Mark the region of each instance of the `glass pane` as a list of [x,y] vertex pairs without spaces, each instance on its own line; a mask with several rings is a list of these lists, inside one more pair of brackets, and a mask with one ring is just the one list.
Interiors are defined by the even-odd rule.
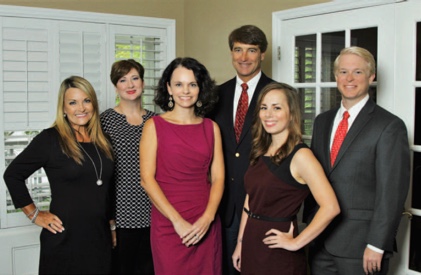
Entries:
[[417,23],[416,38],[416,81],[421,81],[421,22],[419,22]]
[[[332,88],[322,88],[321,91],[321,100],[320,113],[322,113],[329,110],[340,106],[341,102],[341,95],[337,88],[336,87]],[[376,87],[372,86],[374,87],[370,87],[369,94],[372,100],[373,99],[376,103]]]
[[314,82],[316,81],[316,34],[312,34],[314,35],[297,36],[295,42],[295,78],[294,76],[295,83],[299,83]]
[[345,47],[345,31],[341,31],[339,32],[335,32],[322,34],[322,54],[321,59],[322,65],[321,78],[322,82],[334,82],[335,80],[333,69],[333,65],[334,61],[339,54],[341,50]]
[[310,147],[311,145],[311,137],[303,137],[303,142]]
[[322,113],[336,107],[339,107],[341,102],[341,95],[337,89],[336,87],[334,88],[323,88],[321,92],[321,108],[320,112]]
[[[34,202],[40,209],[44,210],[48,210],[51,198],[51,194],[49,184],[44,170],[40,169],[33,174],[26,180],[26,184],[30,194]],[[8,132],[4,132],[5,141],[5,163],[7,167],[16,156],[22,152],[30,142],[40,131],[13,131],[15,132],[10,131]],[[6,195],[6,205],[7,213],[12,213],[22,211],[19,209],[15,209],[12,202],[9,192],[7,190]]]
[[421,145],[421,88],[416,88],[415,95],[415,116],[414,135],[414,144],[417,145]]
[[369,89],[369,95],[371,99],[375,102],[378,102],[376,101],[377,99],[377,87],[375,86],[371,86]]
[[421,217],[417,216],[414,215],[411,220],[410,246],[409,265],[409,269],[419,272],[421,272],[421,233],[420,235],[421,229]]
[[312,129],[314,120],[316,113],[316,93],[314,88],[302,88],[298,90],[301,101],[302,111],[302,134],[310,136],[312,133]]
[[[377,37],[378,37],[377,33],[378,33],[377,27],[373,27],[371,28],[357,29],[351,30],[351,46],[358,46],[367,49],[374,57],[377,65],[377,55],[378,41]],[[373,80],[376,81],[376,79]]]
[[149,105],[153,105],[155,103],[153,102],[154,96],[150,94],[144,94],[142,97],[142,102],[143,106]]
[[413,165],[413,173],[412,200],[412,207],[414,208],[421,209],[421,200],[418,198],[421,198],[421,153],[419,152],[414,152]]

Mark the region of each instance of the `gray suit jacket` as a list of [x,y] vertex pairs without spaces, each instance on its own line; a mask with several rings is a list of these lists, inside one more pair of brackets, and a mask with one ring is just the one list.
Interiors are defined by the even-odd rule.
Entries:
[[[321,163],[338,199],[341,208],[341,212],[318,238],[316,244],[323,244],[329,253],[339,257],[354,258],[361,258],[368,243],[386,251],[393,251],[396,233],[400,220],[409,187],[410,159],[407,131],[405,125],[401,119],[382,108],[378,106],[370,99],[360,112],[349,130],[341,147],[333,167],[330,164],[330,140],[334,118],[338,109],[331,110],[319,115],[315,120],[311,147],[316,157]],[[307,203],[306,208],[310,207]]]

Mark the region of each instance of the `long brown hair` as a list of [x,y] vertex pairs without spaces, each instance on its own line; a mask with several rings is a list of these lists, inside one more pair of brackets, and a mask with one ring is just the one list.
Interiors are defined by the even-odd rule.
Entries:
[[60,138],[60,143],[63,153],[72,158],[80,165],[84,159],[83,154],[76,139],[74,131],[68,120],[64,115],[64,100],[66,91],[70,88],[77,88],[84,92],[89,98],[93,106],[93,115],[86,127],[92,143],[100,149],[109,159],[113,159],[112,147],[109,141],[105,136],[100,125],[98,103],[95,91],[91,84],[84,78],[77,76],[72,76],[62,81],[61,86],[60,86],[58,99],[56,119],[52,126],[58,131]]
[[272,90],[279,90],[283,92],[287,99],[287,103],[289,108],[291,119],[290,123],[288,127],[289,133],[287,140],[276,152],[271,158],[273,162],[279,165],[281,161],[291,153],[296,144],[302,142],[301,123],[301,112],[298,93],[296,89],[286,83],[273,82],[264,87],[260,93],[254,114],[252,128],[252,148],[250,158],[251,165],[255,164],[260,156],[264,155],[268,150],[272,142],[272,135],[266,132],[261,122],[259,115],[262,102],[265,96]]

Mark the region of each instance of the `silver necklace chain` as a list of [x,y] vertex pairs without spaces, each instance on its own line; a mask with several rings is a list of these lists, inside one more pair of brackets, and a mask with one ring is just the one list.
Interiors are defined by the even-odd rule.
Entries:
[[86,151],[80,143],[79,144],[80,148],[84,151],[84,153],[88,156],[92,163],[95,171],[96,177],[97,175],[97,180],[96,184],[99,186],[101,186],[103,183],[101,179],[102,175],[102,167],[103,169],[102,161],[101,157],[97,148],[95,144],[93,144],[95,148],[99,158],[100,164],[100,173],[98,177],[98,174],[97,169],[95,164],[93,160],[89,154]]

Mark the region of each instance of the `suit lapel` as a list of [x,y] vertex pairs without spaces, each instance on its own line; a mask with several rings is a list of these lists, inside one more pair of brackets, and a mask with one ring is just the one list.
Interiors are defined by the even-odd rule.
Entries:
[[[322,166],[328,168],[324,171],[329,171],[331,167],[330,162],[330,142],[334,120],[338,109],[334,110],[333,110],[326,114],[327,115],[326,124],[322,124],[320,129],[316,132],[322,137],[319,137],[320,142],[318,143],[322,145],[321,151],[323,155],[323,159],[319,160],[321,162]],[[317,146],[317,143],[315,143],[315,146]]]
[[224,99],[219,101],[224,104],[222,107],[223,113],[223,117],[221,117],[219,122],[224,126],[219,126],[224,128],[226,133],[228,133],[232,143],[236,145],[236,140],[235,135],[233,118],[234,114],[233,104],[235,92],[236,78],[235,76],[233,79],[229,80],[229,81],[223,91],[220,92],[224,93],[219,95],[219,96]]
[[370,98],[369,100],[359,113],[356,118],[348,132],[343,142],[339,151],[332,170],[337,166],[341,159],[352,144],[358,135],[365,126],[372,118],[372,113],[376,105]]

